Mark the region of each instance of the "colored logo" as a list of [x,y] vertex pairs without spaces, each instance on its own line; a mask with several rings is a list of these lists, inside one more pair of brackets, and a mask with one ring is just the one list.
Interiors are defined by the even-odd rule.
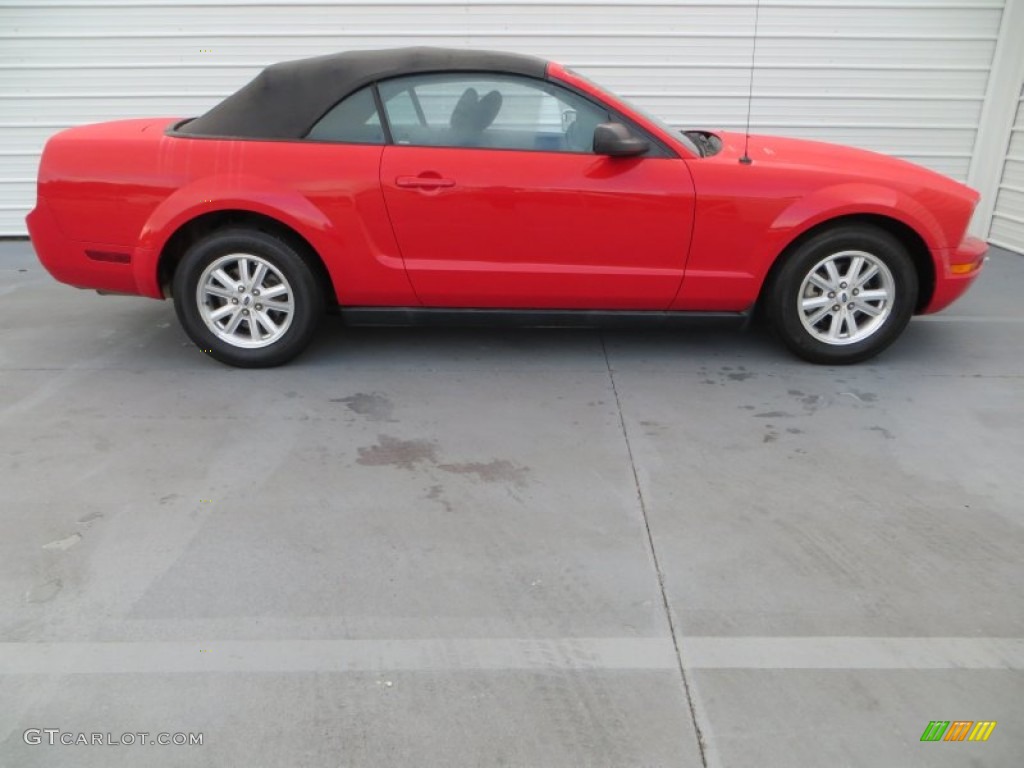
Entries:
[[919,741],[987,741],[998,723],[995,721],[930,721]]

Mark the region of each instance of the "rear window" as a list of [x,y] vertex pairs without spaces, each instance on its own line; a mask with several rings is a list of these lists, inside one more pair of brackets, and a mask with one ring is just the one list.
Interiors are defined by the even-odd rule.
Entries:
[[307,134],[305,138],[316,141],[364,144],[385,144],[384,134],[371,86],[367,86],[342,100],[322,117]]

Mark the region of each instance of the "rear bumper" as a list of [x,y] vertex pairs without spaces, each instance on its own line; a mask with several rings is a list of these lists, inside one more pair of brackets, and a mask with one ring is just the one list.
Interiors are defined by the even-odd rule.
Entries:
[[987,242],[975,237],[967,237],[957,248],[938,252],[935,285],[930,302],[921,310],[922,314],[934,313],[946,308],[964,294],[981,272],[988,246]]
[[130,248],[77,241],[65,237],[45,202],[38,200],[35,209],[25,218],[34,249],[41,263],[56,280],[76,287],[120,293],[145,294],[138,286],[133,268],[133,255]]

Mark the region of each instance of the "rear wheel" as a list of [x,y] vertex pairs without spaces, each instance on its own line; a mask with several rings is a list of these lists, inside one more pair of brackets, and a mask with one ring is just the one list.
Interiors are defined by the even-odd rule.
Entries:
[[237,228],[217,231],[196,242],[188,249],[176,271],[174,279],[174,303],[179,320],[189,337],[202,349],[220,361],[240,367],[268,367],[283,364],[299,354],[312,338],[324,309],[323,296],[308,265],[290,244],[264,231]]
[[786,345],[799,356],[812,362],[826,364],[845,364],[859,362],[876,355],[892,343],[906,327],[917,301],[918,281],[914,265],[902,244],[888,232],[868,225],[851,225],[828,230],[813,236],[788,255],[770,280],[766,298],[767,310],[773,326]]

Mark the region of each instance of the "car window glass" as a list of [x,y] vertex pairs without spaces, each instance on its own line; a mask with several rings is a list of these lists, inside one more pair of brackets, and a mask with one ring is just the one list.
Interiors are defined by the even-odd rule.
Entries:
[[394,79],[380,83],[379,89],[395,143],[425,146],[467,147],[588,153],[592,152],[594,127],[610,119],[608,112],[584,98],[548,82],[507,75],[433,74]]
[[421,118],[414,102],[412,92],[407,89],[402,89],[390,95],[390,99],[386,109],[392,124],[413,125],[424,125],[424,118]]
[[324,115],[307,134],[306,138],[315,140],[367,144],[383,144],[385,140],[381,123],[371,87],[366,87],[344,99]]

